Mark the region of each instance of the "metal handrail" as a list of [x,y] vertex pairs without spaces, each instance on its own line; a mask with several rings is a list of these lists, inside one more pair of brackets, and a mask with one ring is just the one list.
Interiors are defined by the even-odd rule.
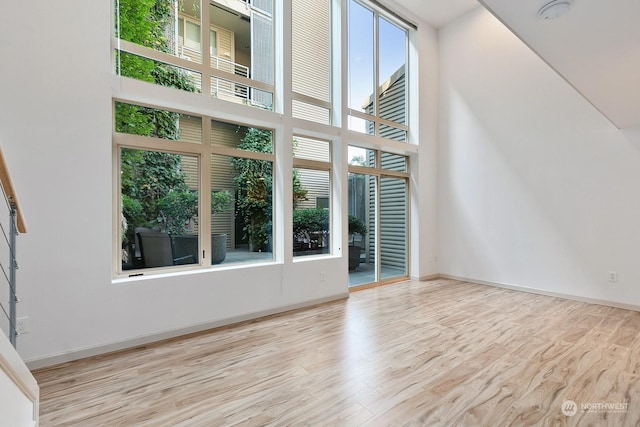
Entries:
[[[223,79],[222,83],[220,78],[216,78],[214,89],[216,96],[222,94],[233,97],[249,100],[250,96],[250,88],[244,84],[228,81],[227,85]],[[232,73],[243,77],[250,78],[250,67],[216,56],[210,56],[211,60],[214,65],[212,68]],[[180,54],[181,58],[188,59],[195,57],[201,58],[201,52],[183,45],[180,48]],[[225,87],[229,86],[232,88]]]
[[0,183],[4,191],[5,196],[9,204],[15,204],[16,213],[17,215],[17,229],[19,233],[27,233],[27,228],[13,184],[2,148],[0,146]]
[[25,220],[19,205],[18,198],[9,171],[4,153],[0,146],[0,181],[9,212],[9,220],[10,220],[8,236],[4,236],[9,248],[9,274],[7,278],[9,285],[9,311],[8,315],[9,323],[9,341],[15,348],[18,334],[17,327],[17,320],[16,305],[18,301],[16,286],[16,272],[18,265],[16,255],[16,238],[19,233],[26,233],[27,229]]

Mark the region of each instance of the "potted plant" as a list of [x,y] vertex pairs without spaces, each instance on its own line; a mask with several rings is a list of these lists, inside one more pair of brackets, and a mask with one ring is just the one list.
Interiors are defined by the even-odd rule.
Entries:
[[[222,262],[226,257],[227,235],[223,233],[211,233],[211,260],[212,264],[217,264]],[[229,191],[213,191],[211,197],[211,211],[212,215],[218,214],[228,210],[232,206],[233,198]]]
[[366,225],[362,220],[355,216],[349,214],[348,219],[349,245],[349,270],[353,270],[359,266],[360,262],[360,254],[362,250],[361,246],[355,244],[354,237],[356,234],[359,235],[363,238],[365,237],[368,231]]
[[329,230],[329,213],[328,209],[317,208],[315,209],[298,209],[293,211],[293,232],[294,252],[306,251],[311,249],[319,251],[327,250],[327,238]]

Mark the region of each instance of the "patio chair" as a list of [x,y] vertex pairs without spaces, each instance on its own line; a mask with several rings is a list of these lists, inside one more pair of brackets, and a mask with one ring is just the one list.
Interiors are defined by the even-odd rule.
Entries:
[[139,231],[137,235],[140,248],[141,257],[145,268],[178,265],[195,263],[195,259],[193,255],[178,257],[174,257],[174,249],[172,239],[168,233],[156,231]]

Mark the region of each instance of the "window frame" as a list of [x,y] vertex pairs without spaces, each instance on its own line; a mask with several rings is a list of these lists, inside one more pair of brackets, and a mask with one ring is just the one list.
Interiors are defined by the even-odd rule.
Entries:
[[[244,76],[214,68],[210,66],[213,56],[211,52],[209,31],[214,30],[210,21],[210,8],[214,7],[208,2],[201,0],[200,21],[181,13],[176,13],[176,32],[178,25],[178,20],[183,19],[183,40],[186,33],[186,19],[200,26],[201,62],[195,62],[181,57],[178,51],[174,55],[119,38],[118,34],[119,16],[115,17],[116,24],[113,35],[113,51],[126,53],[152,60],[198,74],[201,82],[200,94],[208,98],[225,99],[213,95],[212,88],[216,79],[271,94],[273,102],[270,111],[277,111],[277,103],[278,89],[276,84],[277,78],[270,84]],[[271,72],[275,75],[277,56],[276,31],[278,23],[276,14],[269,14],[261,9],[255,8],[249,3],[250,15],[256,13],[263,17],[268,17],[272,23],[273,64]],[[264,106],[256,105],[252,107],[264,108]],[[205,35],[203,28],[208,29]],[[278,0],[273,0],[274,6]]]
[[[374,134],[366,133],[374,136],[394,140],[380,135],[382,125],[405,132],[406,137],[403,143],[410,140],[409,134],[411,126],[411,93],[409,86],[411,79],[411,57],[410,52],[411,32],[415,31],[415,27],[400,19],[376,4],[363,0],[347,0],[347,53],[352,49],[349,42],[349,36],[351,29],[349,25],[351,10],[351,3],[354,2],[373,13],[373,56],[374,64],[373,75],[374,91],[372,95],[374,106],[374,115],[354,109],[350,106],[350,102],[346,102],[347,127],[352,130],[350,123],[352,118],[372,123],[374,127]],[[406,31],[405,44],[405,91],[404,114],[406,123],[399,123],[380,117],[380,111],[381,85],[379,80],[380,40],[379,19],[383,19],[396,26]],[[352,65],[349,60],[349,54],[347,54],[347,79],[350,83]],[[350,99],[351,95],[349,91],[346,99]]]
[[[117,58],[114,52],[126,52],[199,74],[202,82],[202,93],[185,93],[172,88],[155,85],[116,74],[112,89],[112,100],[202,117],[202,144],[187,144],[178,141],[158,140],[112,131],[113,211],[113,269],[115,280],[132,276],[122,269],[119,232],[120,228],[120,147],[164,151],[188,155],[197,153],[200,166],[200,206],[210,206],[212,188],[208,177],[211,172],[211,154],[265,160],[264,154],[210,145],[211,121],[218,121],[269,130],[273,133],[273,153],[267,155],[273,166],[273,257],[267,264],[311,261],[320,258],[345,256],[344,240],[347,229],[343,185],[353,167],[344,158],[348,145],[365,146],[377,151],[393,151],[417,157],[417,134],[409,134],[410,122],[418,128],[417,96],[410,96],[412,85],[417,84],[416,28],[384,8],[363,0],[357,2],[368,9],[375,8],[388,21],[407,29],[405,125],[358,112],[353,113],[348,107],[349,90],[348,21],[348,2],[330,0],[330,54],[330,103],[292,91],[290,65],[293,54],[286,36],[290,31],[292,12],[287,10],[289,0],[274,0],[272,13],[274,81],[271,85],[210,67],[205,57],[211,62],[211,39],[205,28],[215,31],[208,12],[202,12],[200,23],[202,64],[119,39],[114,32],[111,48],[112,58]],[[284,225],[291,224],[288,209],[291,197],[289,190],[291,166],[306,167],[307,160],[295,158],[288,145],[291,135],[329,141],[331,160],[318,170],[328,170],[330,182],[329,208],[330,212],[330,253],[313,256],[292,257],[287,241],[292,232]],[[252,108],[210,96],[214,77],[271,93],[274,101],[272,110]],[[378,133],[380,126],[402,127],[410,144],[364,133],[349,132],[349,117],[374,121]],[[302,102],[328,109],[329,123],[312,122],[292,115],[293,102]],[[221,265],[211,265],[208,253],[206,259],[200,258],[200,264],[164,268],[160,271],[143,270],[145,276],[154,274],[219,269]],[[210,245],[211,222],[206,220],[206,214],[200,211],[199,250]],[[411,176],[408,162],[406,172],[362,169],[363,174],[378,173],[385,176]],[[224,264],[224,268],[248,268],[265,262]],[[190,19],[177,13],[176,19]],[[380,90],[376,75],[375,88]],[[211,7],[202,1],[207,10]]]
[[[375,276],[377,280],[372,283],[388,283],[403,280],[409,277],[409,266],[411,258],[411,218],[412,204],[411,191],[412,183],[410,170],[411,158],[408,154],[404,154],[390,151],[384,147],[373,148],[350,141],[347,145],[347,151],[352,147],[371,151],[375,158],[375,166],[365,166],[349,164],[347,168],[347,174],[357,174],[367,176],[375,177],[376,181],[375,196],[375,211],[376,215],[375,222],[375,232],[368,239],[373,239],[375,246]],[[388,279],[382,279],[381,274],[382,270],[382,252],[381,248],[382,226],[381,210],[382,204],[382,182],[383,178],[402,179],[406,184],[405,190],[406,198],[405,236],[406,248],[405,267],[407,275],[395,277]],[[382,158],[384,154],[403,156],[405,160],[406,171],[397,171],[383,168],[382,163]],[[353,286],[354,289],[368,287],[371,283],[365,283],[365,284]]]
[[[328,253],[308,255],[296,255],[292,253],[294,262],[302,261],[311,259],[326,258],[333,256],[336,252],[334,248],[336,243],[334,228],[334,205],[333,201],[334,189],[334,180],[333,175],[334,171],[333,162],[333,141],[328,139],[320,138],[306,135],[302,132],[297,132],[293,134],[293,138],[304,138],[317,141],[326,142],[328,146],[329,160],[327,161],[315,160],[297,157],[293,154],[293,169],[303,169],[327,172],[329,180],[328,187],[328,194],[326,197],[328,200],[328,212],[329,224],[328,228],[329,236],[329,249]],[[292,214],[295,208],[292,210]]]
[[[272,178],[274,182],[278,179],[276,166],[278,149],[277,145],[278,129],[252,123],[232,121],[216,117],[122,99],[112,98],[113,119],[112,124],[112,141],[114,180],[113,198],[115,230],[122,230],[121,166],[120,157],[122,148],[161,152],[196,157],[199,165],[198,232],[198,253],[203,255],[196,264],[179,265],[126,270],[122,270],[122,237],[120,232],[113,232],[114,262],[113,274],[116,279],[155,275],[165,273],[191,271],[234,268],[243,268],[255,265],[274,264],[278,262],[275,250],[271,259],[247,262],[211,265],[211,252],[205,248],[211,248],[211,221],[205,220],[211,216],[211,157],[215,155],[268,161],[272,163]],[[115,130],[116,117],[115,105],[120,102],[143,107],[160,108],[173,112],[201,118],[202,134],[202,141],[198,143],[123,133]],[[214,122],[218,122],[272,132],[273,149],[271,153],[256,152],[211,144],[211,127]],[[277,201],[277,185],[272,186],[273,195],[271,203],[272,223],[280,215]],[[275,247],[278,236],[274,233],[273,238]]]
[[[291,86],[291,109],[293,118],[303,120],[308,120],[296,116],[293,112],[295,109],[295,103],[298,102],[313,107],[319,108],[327,111],[328,115],[328,123],[312,120],[317,123],[325,124],[331,126],[335,126],[335,113],[334,100],[336,97],[334,83],[337,80],[334,75],[336,71],[335,68],[335,36],[334,31],[337,27],[334,17],[334,1],[330,0],[321,0],[328,2],[328,26],[329,24],[328,55],[329,63],[328,65],[329,73],[328,101],[296,91]],[[293,8],[293,2],[291,2],[291,32],[290,36],[291,40],[291,74],[293,83],[294,68],[293,64],[294,52],[293,42],[294,36],[293,31],[293,21],[294,17]]]

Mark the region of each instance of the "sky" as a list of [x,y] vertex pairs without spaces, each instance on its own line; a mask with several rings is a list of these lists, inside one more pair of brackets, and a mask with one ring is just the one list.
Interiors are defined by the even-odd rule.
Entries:
[[[349,15],[349,61],[350,107],[362,111],[362,105],[365,101],[374,91],[373,75],[374,59],[374,13],[355,2],[351,0]],[[392,75],[401,65],[406,63],[406,32],[383,18],[379,18],[379,79],[378,84],[382,83]]]
[[[374,12],[351,0],[349,6],[349,107],[355,110],[364,111],[363,106],[375,91],[374,80]],[[379,71],[378,86],[383,83],[406,62],[407,50],[407,35],[405,30],[380,17],[378,21],[378,36]],[[367,124],[365,120],[351,116],[349,120],[349,128],[355,131],[366,133]],[[350,152],[349,157],[353,157]]]

